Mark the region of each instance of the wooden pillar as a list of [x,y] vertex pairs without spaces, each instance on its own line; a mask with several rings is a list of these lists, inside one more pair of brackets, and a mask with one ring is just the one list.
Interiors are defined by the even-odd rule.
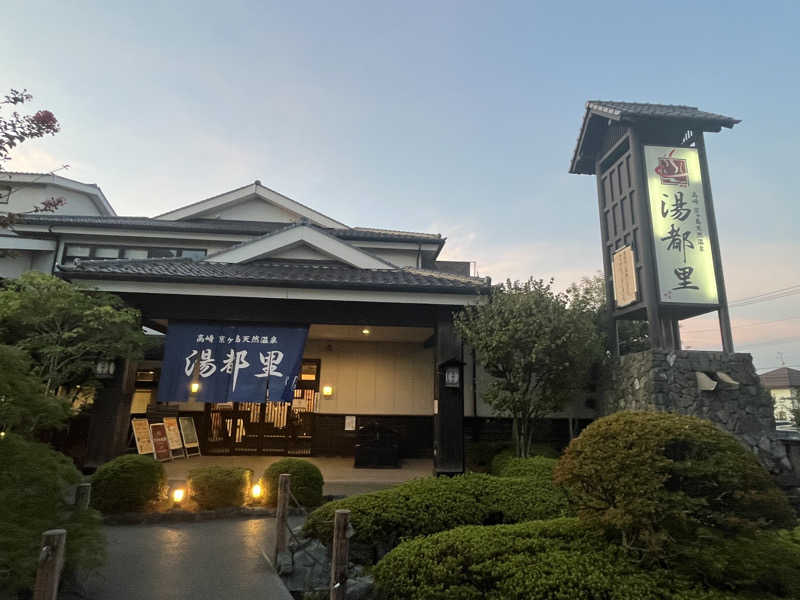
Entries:
[[103,387],[99,389],[94,400],[90,427],[89,431],[87,465],[96,466],[126,452],[130,422],[130,412],[135,383],[136,362],[124,360],[117,362],[113,378],[105,381]]
[[717,227],[715,215],[703,131],[695,133],[695,140],[702,176],[709,237],[711,243],[719,306],[718,314],[723,352],[734,353],[734,349],[727,297],[723,271]]
[[660,302],[657,277],[654,240],[652,234],[653,229],[649,201],[649,190],[646,175],[646,168],[641,140],[636,130],[632,126],[629,130],[630,146],[632,161],[635,166],[633,170],[636,174],[638,195],[637,210],[640,217],[640,237],[639,252],[641,252],[642,264],[648,266],[642,270],[644,281],[639,282],[642,287],[643,296],[647,306],[648,330],[651,348],[662,349],[666,347],[663,332],[659,307]]
[[287,550],[288,540],[288,516],[290,492],[290,474],[279,474],[276,515],[275,545],[271,556],[273,564],[277,570],[279,552]]
[[338,509],[335,512],[332,546],[330,582],[330,600],[344,600],[346,596],[347,578],[347,570],[349,558],[349,531],[348,533],[350,510]]
[[63,529],[54,529],[43,532],[34,590],[33,600],[56,600],[58,593],[60,578],[63,567],[67,532]]
[[[442,310],[439,314],[436,329],[436,374],[434,416],[434,473],[452,475],[464,472],[464,442],[463,353],[462,344],[452,323],[452,310]],[[459,384],[455,387],[445,385],[444,377],[447,365],[459,368]]]
[[[601,235],[601,239],[606,302],[609,318],[607,334],[607,349],[617,358],[620,354],[617,321],[614,316],[615,308],[611,259],[612,248],[609,247],[610,235]],[[599,215],[602,228],[608,228],[606,213],[606,199],[600,160],[596,160],[595,167]]]

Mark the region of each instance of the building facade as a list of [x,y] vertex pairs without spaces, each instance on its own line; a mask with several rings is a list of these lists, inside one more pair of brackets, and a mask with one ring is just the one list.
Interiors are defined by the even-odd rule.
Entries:
[[793,421],[793,410],[800,409],[800,370],[782,367],[765,373],[760,376],[762,386],[769,391],[774,403],[774,415],[776,421]]
[[[59,188],[39,190],[42,194],[69,192],[84,193],[70,208],[71,196],[57,212],[20,215],[7,234],[7,244],[20,250],[3,266],[0,276],[13,277],[31,268],[53,273],[76,284],[117,294],[142,312],[145,326],[169,338],[171,323],[205,323],[307,327],[308,334],[292,405],[255,398],[250,402],[198,401],[158,396],[164,353],[118,370],[114,381],[97,397],[89,454],[99,461],[125,451],[130,442],[130,419],[164,407],[194,418],[204,453],[319,454],[352,455],[359,426],[373,423],[397,432],[401,457],[434,457],[442,472],[463,470],[463,431],[476,438],[482,429],[504,435],[510,424],[496,417],[480,399],[486,383],[470,350],[464,348],[453,332],[452,315],[463,306],[484,301],[491,291],[491,280],[470,274],[470,263],[438,260],[446,239],[436,234],[348,226],[256,182],[152,218],[117,216],[97,188],[57,177]],[[443,365],[457,365],[461,376],[457,388],[442,384]],[[28,188],[41,182],[28,183],[21,174],[12,198],[38,200]],[[579,402],[568,410],[571,419],[591,418],[594,413]]]

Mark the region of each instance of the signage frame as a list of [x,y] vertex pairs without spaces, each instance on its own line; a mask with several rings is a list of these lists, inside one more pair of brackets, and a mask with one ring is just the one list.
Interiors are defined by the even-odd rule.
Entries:
[[145,418],[131,418],[131,424],[132,430],[137,449],[137,454],[153,454],[153,444],[148,420]]
[[178,421],[183,441],[183,444],[187,458],[193,456],[201,456],[201,451],[194,421],[192,417],[183,416],[185,417],[178,417]]
[[172,452],[170,448],[166,428],[163,422],[151,423],[150,428],[151,438],[153,442],[153,455],[155,459],[160,462],[171,461],[173,460]]

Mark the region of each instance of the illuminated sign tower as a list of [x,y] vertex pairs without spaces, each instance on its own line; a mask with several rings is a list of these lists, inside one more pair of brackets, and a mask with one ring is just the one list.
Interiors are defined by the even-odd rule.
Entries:
[[695,107],[589,100],[569,173],[596,175],[607,303],[611,310],[609,341],[612,350],[618,355],[617,320],[648,320],[650,342],[654,349],[680,350],[679,320],[714,311],[718,312],[723,351],[734,352],[704,141],[704,132],[719,132],[722,127],[731,128],[740,120],[699,110]]

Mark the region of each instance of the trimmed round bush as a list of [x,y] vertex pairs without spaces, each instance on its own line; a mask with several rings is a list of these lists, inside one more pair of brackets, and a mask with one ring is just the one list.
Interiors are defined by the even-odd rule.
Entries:
[[304,527],[304,533],[327,545],[331,543],[335,509],[347,509],[351,511],[350,520],[355,532],[350,541],[350,554],[364,563],[372,564],[403,539],[438,532],[462,525],[512,523],[525,520],[554,518],[570,514],[565,495],[554,486],[549,478],[515,477],[495,477],[487,474],[473,473],[450,478],[427,478],[410,481],[391,488],[327,503],[309,515]]
[[118,457],[100,466],[91,478],[92,485],[91,498],[92,505],[103,513],[113,513],[142,511],[151,503],[159,499],[165,484],[165,473],[163,465],[150,456],[129,454]]
[[317,507],[322,503],[323,483],[323,478],[319,469],[312,463],[306,460],[294,458],[284,458],[270,465],[264,472],[264,478],[267,488],[267,504],[274,505],[277,501],[277,495],[279,475],[285,473],[291,475],[290,485],[292,494],[303,507]]
[[621,412],[598,420],[590,425],[570,444],[555,470],[555,482],[564,487],[582,518],[616,533],[624,546],[658,553],[674,541],[680,546],[682,540],[692,541],[705,530],[727,534],[755,531],[760,528],[782,528],[794,524],[794,515],[786,497],[752,453],[743,447],[732,435],[717,428],[709,421],[684,415],[642,412]]
[[239,507],[243,505],[249,496],[252,471],[248,469],[237,467],[225,467],[214,465],[190,470],[188,475],[190,496],[202,508],[208,510],[227,507]]
[[513,598],[531,600],[703,600],[766,599],[795,597],[791,582],[765,584],[769,573],[736,591],[708,588],[686,576],[662,568],[645,566],[635,561],[619,546],[609,543],[599,531],[575,519],[558,519],[489,527],[467,526],[403,542],[383,558],[374,568],[377,596],[385,600],[504,600]]

